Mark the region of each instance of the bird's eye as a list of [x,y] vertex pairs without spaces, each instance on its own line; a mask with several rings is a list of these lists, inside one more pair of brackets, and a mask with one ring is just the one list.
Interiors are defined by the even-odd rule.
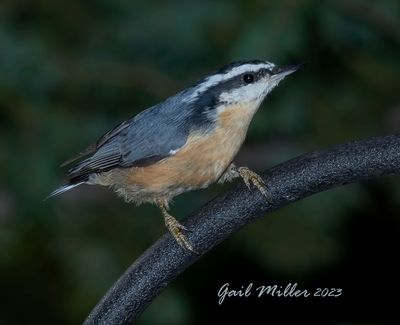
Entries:
[[243,81],[248,84],[249,84],[253,82],[254,82],[255,76],[253,75],[255,74],[247,73],[243,75]]

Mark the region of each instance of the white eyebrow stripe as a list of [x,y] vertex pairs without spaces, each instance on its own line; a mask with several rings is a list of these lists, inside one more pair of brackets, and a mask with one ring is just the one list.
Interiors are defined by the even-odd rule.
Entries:
[[214,74],[207,78],[202,83],[198,85],[193,93],[187,100],[189,102],[197,98],[198,95],[206,90],[211,87],[223,81],[230,79],[243,73],[247,71],[251,71],[253,72],[258,71],[263,68],[269,69],[275,66],[273,63],[267,62],[255,64],[245,64],[235,67],[228,71],[223,73]]
[[250,71],[257,71],[263,68],[267,68],[268,69],[275,66],[273,65],[275,64],[264,62],[266,63],[250,64],[245,64],[235,67],[234,67],[229,71],[225,73],[216,75],[214,76],[219,76],[223,77],[222,80],[227,79],[229,79],[235,76],[242,74],[243,72]]

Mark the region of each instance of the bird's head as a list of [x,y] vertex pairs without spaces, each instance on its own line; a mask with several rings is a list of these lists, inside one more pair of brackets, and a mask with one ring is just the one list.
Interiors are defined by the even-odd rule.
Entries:
[[252,60],[250,61],[242,61],[232,63],[204,78],[193,87],[193,91],[190,97],[190,101],[195,101],[210,109],[228,107],[232,105],[248,105],[257,108],[269,92],[282,80],[288,75],[296,71],[300,67],[297,65],[278,67],[270,62],[258,60]]

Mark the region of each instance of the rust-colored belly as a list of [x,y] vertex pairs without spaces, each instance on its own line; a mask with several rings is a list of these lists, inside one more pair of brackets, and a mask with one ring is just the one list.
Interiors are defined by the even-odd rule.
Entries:
[[207,138],[196,136],[190,138],[185,146],[177,153],[173,156],[164,159],[153,165],[141,168],[131,168],[128,175],[129,183],[145,188],[151,192],[162,192],[169,189],[178,188],[186,190],[206,187],[217,180],[227,168],[239,148],[228,147],[223,139],[208,136]]
[[[127,198],[138,201],[145,201],[160,197],[171,198],[183,192],[194,189],[204,188],[218,180],[229,165],[238,151],[245,137],[251,117],[244,106],[238,106],[220,113],[217,124],[214,130],[206,134],[192,134],[184,146],[174,155],[166,158],[152,165],[144,167],[136,167],[112,170],[104,175],[99,175],[99,183],[106,185],[112,185]],[[140,200],[131,196],[142,196]],[[147,194],[150,199],[144,199]]]

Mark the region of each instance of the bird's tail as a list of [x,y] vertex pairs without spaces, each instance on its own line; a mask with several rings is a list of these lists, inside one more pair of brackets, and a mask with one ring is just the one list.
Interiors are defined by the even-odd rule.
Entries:
[[59,187],[49,194],[44,200],[44,201],[48,199],[59,195],[65,192],[82,184],[86,183],[87,182],[83,181],[81,182],[80,182],[72,184],[67,184],[60,187]]

